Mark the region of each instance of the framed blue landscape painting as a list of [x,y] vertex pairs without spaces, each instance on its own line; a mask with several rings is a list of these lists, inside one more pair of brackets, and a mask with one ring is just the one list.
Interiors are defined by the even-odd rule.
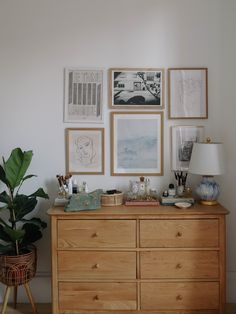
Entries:
[[158,176],[163,175],[163,112],[111,112],[111,175],[115,176],[116,175],[141,175]]

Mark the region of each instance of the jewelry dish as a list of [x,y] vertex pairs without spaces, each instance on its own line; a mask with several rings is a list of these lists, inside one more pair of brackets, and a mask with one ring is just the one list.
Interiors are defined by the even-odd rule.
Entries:
[[176,202],[175,205],[176,206],[179,208],[186,209],[184,208],[188,208],[192,206],[192,204],[188,202]]

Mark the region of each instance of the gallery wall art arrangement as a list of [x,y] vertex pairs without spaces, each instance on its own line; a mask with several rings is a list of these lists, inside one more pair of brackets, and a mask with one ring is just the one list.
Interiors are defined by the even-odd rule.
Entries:
[[[108,107],[110,111],[110,176],[152,175],[159,176],[164,175],[164,165],[163,116],[167,110],[168,119],[184,119],[190,121],[194,119],[208,119],[208,69],[204,67],[182,68],[167,68],[168,84],[168,102],[165,98],[165,78],[166,72],[164,68],[108,68],[107,82],[104,82],[104,69],[67,67],[65,71],[64,88],[64,123],[78,123],[80,128],[66,128],[66,171],[75,174],[81,174],[104,175],[105,157],[106,142],[104,128],[97,128],[97,125],[104,123],[104,85],[108,84]],[[188,167],[194,142],[204,141],[204,126],[190,125],[171,126],[171,140],[165,144],[171,146],[171,166],[172,170],[188,171]],[[95,124],[94,128],[81,127],[81,123]]]

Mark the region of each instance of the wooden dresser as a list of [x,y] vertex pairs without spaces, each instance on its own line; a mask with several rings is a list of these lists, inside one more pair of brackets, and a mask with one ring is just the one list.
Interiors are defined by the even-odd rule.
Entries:
[[49,209],[48,213],[51,217],[52,257],[52,292],[53,314],[90,314],[94,313],[105,314],[112,313],[119,314],[123,313],[168,314],[225,314],[225,215],[229,212],[221,206],[204,206],[196,204],[189,209],[178,209],[172,206],[144,207],[119,206],[115,207],[106,207],[93,211],[86,211],[69,213],[64,211],[63,207],[57,207]]

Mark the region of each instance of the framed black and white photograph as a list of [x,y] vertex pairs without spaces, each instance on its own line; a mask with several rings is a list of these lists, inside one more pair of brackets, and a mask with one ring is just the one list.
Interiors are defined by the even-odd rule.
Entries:
[[168,70],[169,112],[169,119],[208,119],[208,68],[170,68]]
[[103,122],[103,103],[102,99],[103,95],[103,70],[99,69],[85,69],[70,67],[65,69],[64,94],[64,122],[77,122],[96,123]]
[[111,112],[111,175],[116,176],[145,175],[154,176],[163,175],[163,112]]
[[67,128],[66,131],[66,172],[73,174],[104,174],[104,128]]
[[119,68],[117,69],[113,68],[109,70],[109,81],[110,85],[109,96],[109,104],[110,108],[117,109],[162,109],[164,108],[164,69],[156,69],[150,68],[146,69],[140,68]]
[[191,158],[192,150],[194,142],[200,142],[204,140],[204,126],[172,126],[171,133],[171,154],[172,164],[171,169],[177,171],[179,170],[184,171],[188,171],[190,159]]

